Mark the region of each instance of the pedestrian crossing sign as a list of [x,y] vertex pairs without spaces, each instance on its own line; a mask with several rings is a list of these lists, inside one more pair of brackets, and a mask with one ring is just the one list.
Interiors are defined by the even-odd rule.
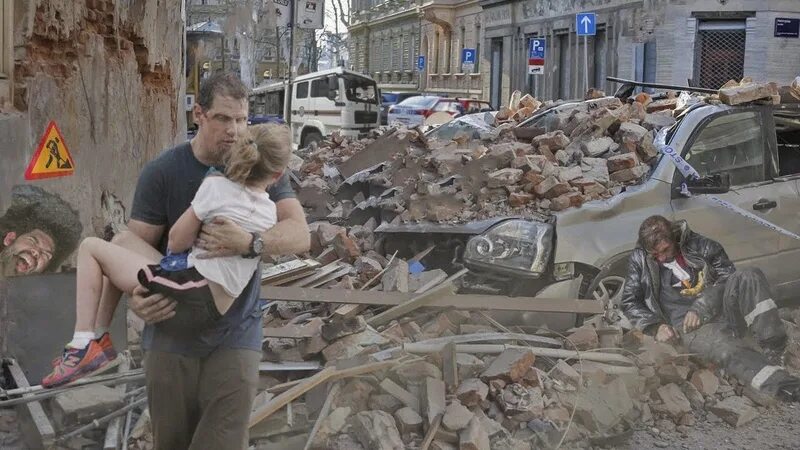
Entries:
[[51,121],[42,137],[25,173],[25,180],[33,180],[73,175],[75,165],[67,147],[64,139],[55,121]]

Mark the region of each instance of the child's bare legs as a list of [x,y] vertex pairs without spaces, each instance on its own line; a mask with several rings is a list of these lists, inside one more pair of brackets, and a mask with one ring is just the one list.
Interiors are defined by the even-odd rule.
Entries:
[[[77,267],[76,320],[75,331],[90,333],[94,331],[96,323],[100,319],[105,322],[100,324],[107,327],[119,299],[118,295],[115,300],[111,294],[117,294],[106,288],[106,304],[102,305],[101,296],[104,278],[119,291],[129,293],[139,284],[137,277],[138,270],[148,264],[152,264],[158,261],[158,255],[153,258],[145,256],[133,250],[95,238],[90,237],[85,239],[80,246],[78,254]],[[103,308],[103,317],[100,317],[101,304]]]
[[[122,294],[118,288],[108,281],[108,277],[104,277],[102,290],[99,307],[97,309],[93,330],[106,331],[109,327]],[[111,242],[125,249],[132,251],[141,255],[148,259],[148,264],[154,263],[160,260],[162,256],[158,251],[137,235],[129,231],[124,231],[114,236]]]

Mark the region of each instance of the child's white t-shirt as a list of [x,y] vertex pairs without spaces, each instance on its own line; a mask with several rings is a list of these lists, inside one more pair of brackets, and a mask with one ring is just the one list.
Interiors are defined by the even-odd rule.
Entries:
[[[203,181],[192,202],[192,206],[196,215],[202,222],[207,223],[216,217],[227,217],[249,232],[262,232],[274,226],[277,221],[276,205],[265,191],[256,191],[230,180],[223,176],[208,176]],[[245,258],[241,256],[221,257],[206,259],[196,258],[205,251],[194,246],[188,258],[189,265],[194,266],[199,273],[208,280],[218,283],[232,297],[238,297],[246,286],[259,266],[260,258]]]

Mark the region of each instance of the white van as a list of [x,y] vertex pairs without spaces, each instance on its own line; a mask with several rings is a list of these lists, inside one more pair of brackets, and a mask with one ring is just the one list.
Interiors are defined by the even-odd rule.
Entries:
[[324,137],[337,130],[343,135],[356,138],[379,126],[380,99],[376,82],[372,78],[341,68],[336,68],[299,76],[290,83],[286,81],[259,86],[253,89],[250,96],[251,121],[256,122],[263,116],[281,116],[292,128],[292,140],[294,149],[303,148],[314,142],[320,142]]

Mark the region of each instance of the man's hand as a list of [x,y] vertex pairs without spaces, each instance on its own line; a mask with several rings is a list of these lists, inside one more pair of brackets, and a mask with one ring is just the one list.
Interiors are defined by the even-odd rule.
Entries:
[[683,324],[683,329],[684,333],[690,332],[696,329],[701,325],[701,321],[697,313],[693,311],[689,311],[685,316]]
[[666,324],[661,324],[659,327],[655,337],[656,341],[664,343],[669,342],[677,338],[677,336],[675,332],[671,326]]
[[228,256],[237,256],[246,254],[250,251],[250,246],[253,236],[248,232],[231,220],[224,217],[215,217],[210,223],[203,225],[202,229],[196,244],[200,248],[206,251],[197,257],[205,259]]
[[141,285],[134,288],[129,304],[132,311],[146,322],[152,324],[171,318],[175,315],[176,301],[161,294],[155,294],[149,295],[149,291]]

